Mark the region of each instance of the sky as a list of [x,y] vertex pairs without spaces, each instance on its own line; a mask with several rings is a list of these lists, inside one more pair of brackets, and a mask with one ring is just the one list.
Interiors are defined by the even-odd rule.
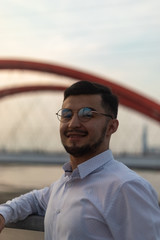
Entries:
[[0,15],[0,58],[12,58],[36,60],[60,64],[97,74],[101,76],[108,77],[114,81],[146,94],[160,102],[160,83],[159,79],[160,73],[160,69],[159,65],[160,61],[160,13],[159,15],[160,4],[159,0],[95,0],[76,0],[61,0],[57,1],[53,0],[1,0]]
[[[1,0],[0,13],[0,59],[24,59],[59,64],[85,71],[111,79],[112,81],[132,89],[160,103],[160,25],[160,13],[159,15],[160,4],[159,0],[81,0],[12,0]],[[5,83],[0,71],[0,87]],[[153,139],[157,132],[157,128],[155,129]],[[124,122],[123,131],[127,128]],[[125,118],[123,115],[122,122]]]

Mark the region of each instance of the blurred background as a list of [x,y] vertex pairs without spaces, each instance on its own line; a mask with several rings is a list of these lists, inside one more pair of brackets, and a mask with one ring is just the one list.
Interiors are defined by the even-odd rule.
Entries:
[[[132,90],[152,100],[160,106],[160,17],[159,12],[160,4],[159,0],[111,0],[91,0],[85,1],[61,0],[57,1],[51,0],[27,0],[2,0],[0,8],[0,60],[23,60],[54,64],[84,71],[109,79],[113,82]],[[59,123],[55,114],[61,107],[64,92],[42,91],[11,95],[0,99],[0,165],[1,169],[0,180],[0,201],[2,202],[11,197],[34,188],[39,188],[51,183],[61,175],[61,167],[54,164],[61,164],[69,158],[64,152],[59,136]],[[117,159],[124,162],[150,181],[154,185],[160,197],[160,123],[132,109],[120,105],[118,117],[120,124],[118,132],[114,135],[111,144],[111,148]],[[68,86],[73,83],[74,79],[49,73],[35,71],[3,68],[0,72],[0,89],[31,85],[43,85],[47,84]]]

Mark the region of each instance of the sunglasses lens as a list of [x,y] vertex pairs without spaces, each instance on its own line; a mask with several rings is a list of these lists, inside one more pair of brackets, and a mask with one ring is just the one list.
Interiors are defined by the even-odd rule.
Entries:
[[61,111],[60,109],[59,115],[61,119],[61,121],[67,121],[72,118],[72,114],[73,115],[71,110],[69,109],[62,109]]
[[83,107],[85,108],[81,108],[78,113],[78,117],[83,121],[85,121],[93,117],[92,109],[87,107]]

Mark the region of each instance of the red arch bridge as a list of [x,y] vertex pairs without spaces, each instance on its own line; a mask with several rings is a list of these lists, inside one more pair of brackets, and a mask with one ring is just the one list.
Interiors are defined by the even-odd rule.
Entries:
[[[120,85],[113,82],[107,78],[105,78],[95,75],[89,73],[64,66],[39,62],[32,61],[20,60],[0,59],[0,70],[27,70],[55,74],[73,79],[74,80],[87,80],[92,82],[96,82],[107,86],[111,88],[113,92],[119,97],[120,104],[130,108],[139,112],[159,122],[160,124],[160,104],[132,90]],[[28,86],[22,85],[18,87],[11,87],[13,88],[6,87],[0,90],[0,99],[10,95],[17,94],[24,92],[39,91],[64,91],[66,87],[61,84],[57,85],[51,85],[47,84],[41,85],[35,84],[37,85],[26,85]]]

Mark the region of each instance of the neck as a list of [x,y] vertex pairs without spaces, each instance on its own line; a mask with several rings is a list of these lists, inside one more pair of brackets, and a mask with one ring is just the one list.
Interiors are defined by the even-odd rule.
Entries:
[[77,157],[75,157],[71,155],[70,156],[70,161],[72,169],[73,171],[76,167],[77,168],[78,165],[88,160],[89,159],[91,158]]
[[76,168],[77,168],[78,165],[90,159],[103,152],[109,149],[109,147],[108,147],[102,151],[98,152],[93,152],[95,153],[89,154],[87,156],[87,154],[84,156],[76,157],[72,155],[70,155],[70,161],[72,169],[72,171]]

